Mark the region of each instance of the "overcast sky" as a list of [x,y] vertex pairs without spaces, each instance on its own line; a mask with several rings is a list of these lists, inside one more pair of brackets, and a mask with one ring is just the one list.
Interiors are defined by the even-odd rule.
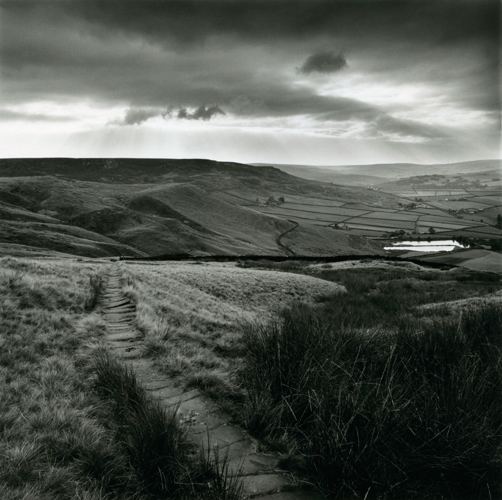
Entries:
[[500,157],[499,30],[499,0],[373,0],[327,1],[235,0],[161,1],[139,0],[0,0],[0,84],[0,156],[92,156],[201,157],[232,161],[331,164],[393,162],[434,162]]

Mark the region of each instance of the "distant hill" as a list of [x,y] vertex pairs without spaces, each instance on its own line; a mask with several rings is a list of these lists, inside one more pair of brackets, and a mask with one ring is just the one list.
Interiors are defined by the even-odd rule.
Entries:
[[127,159],[84,159],[45,158],[41,159],[0,159],[0,241],[13,252],[17,244],[24,254],[28,248],[89,256],[121,255],[142,256],[176,253],[210,254],[288,254],[327,255],[380,253],[379,246],[362,236],[352,235],[324,226],[303,225],[255,209],[253,205],[258,198],[264,199],[285,196],[308,196],[344,202],[356,202],[363,199],[368,204],[397,206],[396,197],[354,187],[336,186],[294,177],[274,167],[258,168],[242,164],[195,159],[181,160]]
[[258,164],[256,166],[274,166],[287,173],[307,179],[357,186],[376,185],[401,178],[405,178],[420,175],[426,175],[439,174],[448,176],[460,174],[498,170],[502,170],[502,160],[490,159],[464,162],[437,164],[425,164],[405,163],[383,164],[355,165],[317,166],[302,165]]
[[398,192],[404,188],[427,189],[449,189],[460,188],[478,190],[483,188],[492,189],[500,188],[502,184],[502,170],[500,169],[481,171],[475,169],[471,172],[454,174],[447,174],[439,173],[413,176],[401,178],[394,180],[387,180],[378,185],[379,189],[389,192]]

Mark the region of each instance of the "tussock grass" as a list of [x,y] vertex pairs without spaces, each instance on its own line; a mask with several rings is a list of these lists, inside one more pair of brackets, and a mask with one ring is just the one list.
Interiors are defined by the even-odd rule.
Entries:
[[126,491],[115,488],[124,482],[123,469],[111,436],[95,416],[95,402],[88,389],[88,375],[84,369],[86,344],[98,341],[102,335],[104,326],[98,315],[86,313],[86,301],[91,294],[90,277],[98,272],[99,264],[90,265],[68,260],[45,260],[0,258],[0,497],[6,500],[24,498],[50,499],[83,498],[113,498],[113,491],[120,491],[121,498],[130,498]]
[[[224,459],[218,460],[208,451],[209,458],[202,460],[195,451],[186,451],[182,431],[174,419],[165,419],[165,414],[149,402],[130,374],[123,381],[112,369],[107,372],[107,385],[101,385],[103,400],[93,390],[95,345],[101,341],[105,330],[103,318],[88,309],[94,305],[99,294],[101,263],[88,264],[71,260],[47,260],[2,258],[0,264],[0,497],[6,500],[23,499],[67,499],[102,500],[121,499],[147,500],[152,498],[237,499],[239,491],[238,485],[226,472]],[[189,462],[181,461],[176,481],[187,477],[186,485],[177,485],[173,492],[165,488],[175,480],[164,471],[161,488],[158,481],[157,466],[164,466],[169,457],[177,459],[181,456],[190,457]],[[126,394],[126,400],[119,398],[116,394]],[[115,408],[118,426],[111,408]]]
[[101,293],[103,288],[103,279],[102,274],[98,273],[89,276],[89,292],[87,298],[86,296],[85,308],[87,311],[91,311],[97,306],[99,299]]
[[367,330],[359,328],[361,322],[358,317],[336,321],[336,314],[325,314],[306,306],[284,311],[277,321],[267,326],[254,325],[245,334],[246,356],[241,380],[249,395],[244,411],[244,418],[250,428],[273,444],[290,451],[294,468],[316,480],[331,497],[398,498],[497,498],[501,494],[499,481],[502,470],[502,307],[492,305],[480,310],[469,310],[459,319],[431,318],[421,321],[409,316],[397,321],[394,329]]
[[138,327],[144,335],[144,353],[153,359],[158,369],[185,384],[197,387],[229,409],[239,392],[233,376],[237,362],[242,355],[241,331],[242,324],[259,318],[268,320],[285,305],[296,300],[314,300],[327,294],[341,293],[343,288],[333,283],[311,277],[277,272],[240,269],[231,264],[206,263],[202,265],[180,262],[171,262],[167,264],[128,264],[124,270],[123,289],[127,296],[136,303]]
[[96,358],[96,379],[95,386],[97,391],[110,408],[116,440],[126,455],[142,492],[151,498],[238,500],[241,496],[241,487],[237,479],[230,475],[226,458],[221,458],[217,450],[201,450],[198,454],[187,441],[185,430],[178,421],[175,410],[169,413],[161,407],[159,403],[149,398],[143,389],[139,386],[134,374],[123,365],[112,359],[105,351],[101,351]]
[[153,494],[160,494],[179,489],[179,483],[184,471],[188,448],[184,433],[177,421],[175,412],[169,415],[157,404],[147,398],[143,389],[139,386],[133,373],[101,351],[96,360],[96,389],[105,402],[110,404],[111,412],[116,429],[116,438],[123,447],[144,489]]

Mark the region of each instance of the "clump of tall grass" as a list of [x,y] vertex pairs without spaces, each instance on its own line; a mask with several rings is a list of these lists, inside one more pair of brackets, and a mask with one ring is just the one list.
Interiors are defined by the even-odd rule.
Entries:
[[87,295],[85,301],[85,310],[90,311],[94,309],[97,305],[99,301],[99,298],[103,288],[103,279],[100,273],[96,273],[89,276],[89,286]]
[[501,494],[499,481],[502,470],[502,307],[488,306],[481,310],[468,310],[457,321],[430,318],[422,322],[409,316],[403,318],[393,330],[370,331],[352,327],[346,316],[341,323],[332,314],[324,315],[307,306],[284,311],[279,320],[272,324],[251,326],[245,337],[246,357],[240,380],[248,392],[248,403],[244,411],[247,424],[254,432],[297,452],[296,463],[332,497],[352,495],[368,498],[496,498]]
[[106,352],[99,352],[96,361],[96,390],[103,400],[107,402],[116,432],[116,438],[126,455],[144,494],[157,498],[235,500],[241,498],[241,488],[238,480],[230,475],[226,459],[221,459],[215,450],[197,453],[187,440],[185,430],[178,421],[175,411],[167,413],[158,402],[148,397],[145,391],[139,385],[133,373],[123,365],[114,360]]

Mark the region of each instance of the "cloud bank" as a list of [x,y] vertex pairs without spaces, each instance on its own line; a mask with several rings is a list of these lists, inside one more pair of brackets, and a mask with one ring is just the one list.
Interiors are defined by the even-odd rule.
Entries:
[[[1,4],[0,49],[2,89],[0,108],[11,111],[0,113],[0,127],[25,122],[35,136],[43,137],[43,117],[55,127],[58,121],[72,121],[74,128],[102,130],[123,124],[122,130],[153,126],[206,127],[208,135],[223,125],[246,130],[263,129],[287,150],[290,134],[299,134],[306,139],[321,135],[342,140],[365,140],[364,146],[402,153],[402,143],[423,143],[433,155],[440,149],[455,155],[459,144],[491,142],[483,154],[492,157],[500,122],[499,65],[499,3],[491,0],[441,0],[426,2],[411,0],[361,0],[350,2],[335,0],[182,0],[127,0],[45,0],[4,0]],[[69,129],[61,127],[61,142]],[[349,62],[339,48],[351,53]]]
[[313,72],[326,73],[331,73],[339,71],[347,66],[347,62],[343,54],[340,53],[336,54],[332,52],[319,52],[309,56],[300,68],[300,73],[308,74]]

